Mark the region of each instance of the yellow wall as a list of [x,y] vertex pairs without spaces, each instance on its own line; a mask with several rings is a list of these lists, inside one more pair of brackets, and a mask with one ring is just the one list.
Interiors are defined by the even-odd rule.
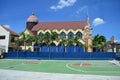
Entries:
[[[91,29],[89,25],[87,25],[87,27],[86,25],[84,29],[79,29],[75,30],[71,29],[67,30],[63,29],[60,30],[54,29],[52,31],[57,33],[60,34],[62,32],[64,32],[67,36],[69,32],[71,32],[75,35],[77,32],[81,32],[82,34],[82,39],[78,40],[83,44],[85,44],[85,39],[88,39],[88,52],[92,52],[92,47],[91,49],[92,41],[92,33]],[[47,29],[48,30],[39,30],[37,33],[38,36],[40,32],[44,34],[44,33],[49,32],[50,34],[51,30]],[[28,30],[25,30],[24,33],[26,34],[30,34]],[[59,43],[59,41],[54,41],[54,42],[57,46]],[[65,37],[68,38],[68,36]]]

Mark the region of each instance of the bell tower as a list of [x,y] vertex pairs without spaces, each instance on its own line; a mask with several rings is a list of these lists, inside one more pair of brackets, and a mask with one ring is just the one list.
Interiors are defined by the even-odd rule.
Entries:
[[38,24],[38,20],[36,16],[35,16],[33,12],[32,15],[28,17],[26,24],[26,29],[31,30],[33,27],[34,26],[37,24]]
[[87,14],[86,24],[87,24],[85,28],[84,29],[84,39],[86,47],[86,52],[92,52],[92,46],[91,48],[92,44],[92,30],[90,26],[89,17]]

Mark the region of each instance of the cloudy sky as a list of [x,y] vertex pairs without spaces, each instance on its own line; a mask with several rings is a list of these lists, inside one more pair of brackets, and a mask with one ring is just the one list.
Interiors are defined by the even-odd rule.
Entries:
[[39,22],[54,22],[73,21],[84,21],[86,20],[86,16],[89,15],[90,19],[90,24],[93,29],[93,36],[97,34],[103,35],[106,36],[107,40],[109,40],[113,35],[115,38],[115,40],[120,40],[120,0],[0,0],[0,24],[4,25],[14,31],[18,33],[23,32],[26,26],[26,21],[33,11],[39,20]]

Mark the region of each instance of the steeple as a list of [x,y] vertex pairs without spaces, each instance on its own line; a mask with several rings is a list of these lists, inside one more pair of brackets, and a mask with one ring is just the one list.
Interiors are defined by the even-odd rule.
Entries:
[[90,25],[89,22],[89,15],[87,15],[86,18],[87,18],[86,21],[88,25]]

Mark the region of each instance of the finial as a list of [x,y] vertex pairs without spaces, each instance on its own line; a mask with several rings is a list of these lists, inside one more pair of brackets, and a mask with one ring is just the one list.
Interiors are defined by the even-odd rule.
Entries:
[[32,15],[34,15],[34,12],[32,12]]
[[89,15],[87,15],[87,21],[89,21]]
[[86,18],[88,19],[86,20],[89,26],[89,16],[88,9],[88,5],[87,7],[87,11],[86,15],[87,14]]
[[88,25],[90,25],[89,22],[89,17],[88,14],[86,18],[88,18],[86,20]]

